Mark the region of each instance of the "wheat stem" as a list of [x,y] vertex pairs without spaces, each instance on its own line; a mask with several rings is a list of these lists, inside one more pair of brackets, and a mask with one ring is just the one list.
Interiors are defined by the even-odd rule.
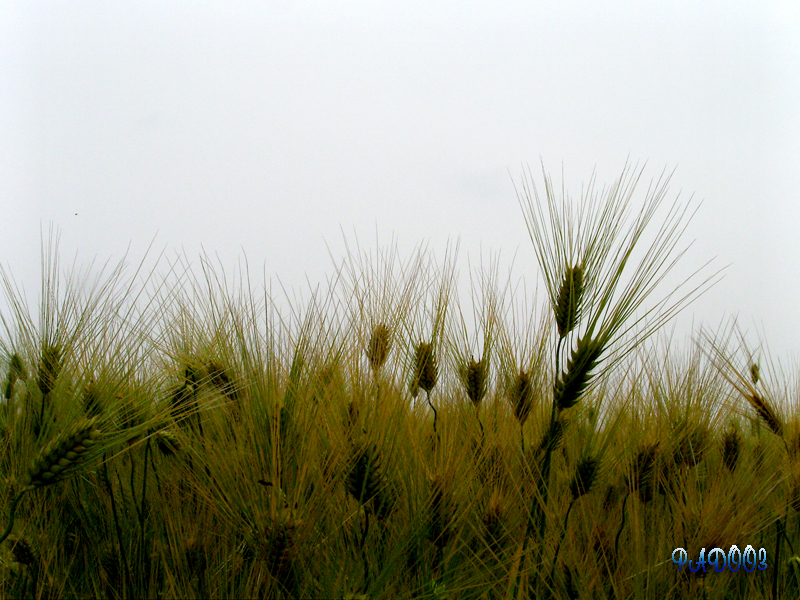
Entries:
[[9,523],[6,530],[0,538],[0,544],[6,540],[10,533],[13,527],[15,516],[16,509],[18,504],[25,493],[34,488],[31,486],[27,486],[20,491],[17,495],[12,502],[9,513]]

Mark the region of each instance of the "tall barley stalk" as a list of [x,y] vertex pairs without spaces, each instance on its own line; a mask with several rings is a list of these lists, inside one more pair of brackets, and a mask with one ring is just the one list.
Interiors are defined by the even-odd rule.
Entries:
[[[594,381],[665,323],[712,281],[713,276],[691,287],[689,278],[677,289],[691,288],[676,301],[672,300],[673,292],[640,315],[634,314],[685,252],[675,250],[691,216],[687,207],[673,202],[649,245],[635,264],[628,266],[636,257],[634,251],[666,196],[670,176],[663,175],[650,186],[638,215],[630,219],[631,200],[644,170],[625,166],[621,176],[608,188],[597,194],[593,177],[575,206],[563,188],[559,198],[548,175],[544,172],[545,202],[541,200],[530,170],[524,176],[518,194],[548,293],[556,325],[555,374],[550,422],[545,437],[544,452],[541,462],[538,492],[524,536],[523,548],[536,527],[539,541],[545,537],[552,456],[557,443],[552,433],[563,412],[575,406]],[[565,371],[561,371],[561,348],[573,337],[577,338]]]

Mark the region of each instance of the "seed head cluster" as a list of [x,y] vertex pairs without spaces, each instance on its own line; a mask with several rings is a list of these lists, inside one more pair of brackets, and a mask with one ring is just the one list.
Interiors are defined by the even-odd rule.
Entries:
[[487,386],[487,375],[486,360],[476,361],[473,358],[462,368],[461,375],[468,397],[473,404],[477,406],[482,400],[486,394]]
[[582,265],[571,267],[567,267],[559,291],[555,308],[556,322],[560,338],[565,337],[568,333],[574,329],[578,322],[580,315],[581,301],[583,296],[584,286],[583,281],[584,269]]
[[436,384],[438,376],[438,368],[435,354],[433,344],[424,342],[420,342],[415,349],[414,372],[412,386],[412,392],[415,397],[420,387],[429,394]]
[[368,359],[373,370],[376,371],[380,370],[387,358],[391,347],[391,333],[387,327],[383,324],[378,324],[374,329],[371,335],[367,352]]
[[89,419],[83,419],[64,435],[57,438],[46,446],[32,463],[29,469],[27,484],[40,487],[55,483],[69,476],[88,450],[95,444],[101,433],[95,426],[96,417]]

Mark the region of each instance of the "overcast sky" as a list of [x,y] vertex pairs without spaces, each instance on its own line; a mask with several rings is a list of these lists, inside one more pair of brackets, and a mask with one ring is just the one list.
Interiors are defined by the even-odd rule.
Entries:
[[800,5],[796,1],[590,2],[140,2],[3,2],[0,17],[0,260],[34,297],[39,279],[40,230],[52,224],[61,229],[61,254],[80,263],[119,258],[130,243],[132,259],[138,260],[154,237],[156,248],[196,257],[203,247],[233,270],[239,256],[298,290],[333,273],[326,242],[337,259],[345,254],[340,228],[373,248],[376,228],[383,244],[395,234],[403,257],[424,240],[440,258],[448,241],[461,237],[461,279],[467,281],[467,259],[498,250],[505,266],[517,251],[515,274],[537,277],[533,250],[512,183],[526,163],[540,173],[539,159],[557,177],[564,168],[568,188],[576,194],[595,168],[599,185],[616,179],[626,162],[646,163],[646,179],[675,168],[669,195],[703,202],[686,235],[696,241],[686,261],[687,271],[716,256],[715,266],[730,265],[723,280],[685,312],[682,320],[716,324],[735,313],[747,328],[762,327],[774,355],[800,355]]

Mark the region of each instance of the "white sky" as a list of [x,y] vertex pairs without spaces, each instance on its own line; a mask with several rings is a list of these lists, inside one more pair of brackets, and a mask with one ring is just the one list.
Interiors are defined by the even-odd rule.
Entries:
[[686,268],[716,257],[716,266],[731,264],[723,281],[686,311],[683,318],[716,325],[733,313],[750,329],[762,326],[774,356],[797,354],[800,347],[800,4],[794,1],[636,2],[248,2],[4,2],[0,15],[0,260],[34,297],[39,283],[40,232],[52,223],[61,229],[64,262],[118,259],[130,243],[137,261],[155,235],[156,247],[197,256],[202,245],[233,270],[243,252],[252,266],[300,289],[333,273],[326,240],[337,260],[345,254],[340,227],[373,248],[376,228],[383,244],[396,235],[403,257],[424,239],[441,259],[448,239],[461,238],[461,281],[468,281],[466,255],[476,262],[480,250],[501,250],[505,266],[518,249],[515,274],[535,278],[534,254],[508,172],[518,181],[523,163],[538,170],[540,157],[555,176],[563,169],[575,195],[596,166],[598,183],[611,183],[627,161],[648,163],[647,178],[677,166],[670,190],[703,203],[687,234],[695,241]]

